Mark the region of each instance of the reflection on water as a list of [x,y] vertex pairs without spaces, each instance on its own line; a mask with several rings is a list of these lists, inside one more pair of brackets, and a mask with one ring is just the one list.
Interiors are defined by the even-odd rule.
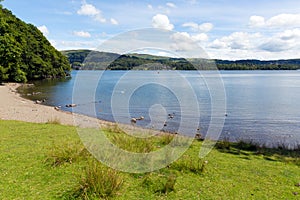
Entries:
[[[175,93],[185,94],[187,89],[181,81],[173,75],[174,71],[161,71],[158,79],[165,80],[168,85],[172,85],[174,92],[161,84],[156,84],[152,77],[157,77],[157,71],[134,71],[132,80],[122,81],[122,87],[116,87],[126,72],[122,71],[75,71],[71,73],[74,78],[65,80],[51,80],[39,82],[35,82],[36,87],[30,88],[25,88],[21,90],[22,95],[29,99],[36,100],[46,99],[47,104],[53,106],[61,105],[63,110],[72,111],[64,105],[76,102],[81,113],[94,116],[85,108],[93,107],[98,118],[111,121],[115,121],[112,109],[112,96],[116,95],[119,97],[128,93],[128,88],[140,81],[148,83],[135,89],[131,95],[129,101],[123,102],[122,98],[118,99],[117,122],[130,123],[130,117],[138,117],[142,116],[146,119],[137,122],[139,126],[151,127],[176,132],[182,118],[182,110],[185,110],[185,115],[191,122],[198,121],[201,132],[205,134],[210,123],[211,111],[210,91],[197,71],[181,71],[182,76],[187,80],[195,92],[200,111],[200,116],[196,115],[194,108],[189,105],[181,105]],[[225,124],[223,129],[222,138],[227,138],[234,140],[247,139],[267,144],[286,143],[293,144],[300,141],[300,71],[221,71],[223,81],[226,94],[227,115]],[[80,96],[76,96],[76,100],[72,99],[73,87],[78,72],[86,80],[81,83],[82,91]],[[94,99],[87,98],[91,84],[97,84]],[[190,124],[186,123],[181,125],[188,130]],[[168,126],[163,126],[166,121]],[[187,134],[194,135],[196,132]],[[215,74],[210,77],[214,78]]]

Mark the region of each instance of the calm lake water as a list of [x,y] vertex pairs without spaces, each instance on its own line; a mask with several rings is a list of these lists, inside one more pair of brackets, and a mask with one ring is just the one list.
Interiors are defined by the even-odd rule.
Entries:
[[[191,133],[188,122],[198,122],[201,133],[205,135],[211,122],[212,110],[212,94],[214,88],[206,84],[208,79],[217,79],[223,83],[226,96],[225,102],[226,108],[225,113],[219,113],[226,119],[222,132],[221,139],[227,138],[233,141],[244,140],[250,140],[268,145],[285,144],[293,145],[300,141],[300,71],[220,71],[220,77],[213,73],[205,79],[196,71],[129,71],[84,71],[73,71],[71,79],[63,80],[35,82],[36,87],[22,89],[21,92],[23,96],[32,100],[46,99],[46,105],[57,106],[61,105],[63,110],[72,111],[72,108],[65,108],[66,104],[76,103],[78,105],[74,111],[93,116],[95,111],[97,118],[124,123],[130,123],[130,118],[143,116],[144,120],[138,121],[136,125],[175,132],[179,130],[193,136],[197,131]],[[199,107],[200,115],[196,113],[195,102]],[[190,96],[192,90],[195,96]]]

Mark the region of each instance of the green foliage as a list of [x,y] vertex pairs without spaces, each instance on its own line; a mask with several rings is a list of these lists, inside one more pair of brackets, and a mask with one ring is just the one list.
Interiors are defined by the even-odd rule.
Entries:
[[6,69],[0,65],[0,83],[1,85],[2,81],[7,79],[8,77],[6,71]]
[[14,16],[9,10],[0,7],[0,66],[2,66],[0,70],[0,81],[26,82],[27,80],[62,77],[65,77],[70,69],[68,59],[55,49],[37,28],[31,24],[27,24]]

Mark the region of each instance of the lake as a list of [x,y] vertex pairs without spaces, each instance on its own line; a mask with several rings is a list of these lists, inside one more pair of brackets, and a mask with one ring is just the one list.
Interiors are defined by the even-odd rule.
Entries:
[[[212,122],[214,105],[212,100],[215,87],[207,82],[219,81],[223,86],[225,97],[224,102],[225,110],[219,113],[220,121],[225,120],[220,139],[228,139],[232,141],[246,140],[268,145],[284,144],[293,146],[300,141],[300,71],[220,71],[220,75],[216,72],[180,71],[72,71],[72,78],[64,80],[50,80],[35,82],[36,87],[20,89],[22,96],[34,100],[46,99],[45,104],[53,106],[62,106],[63,110],[76,112],[92,116],[96,116],[101,119],[123,123],[130,123],[130,119],[144,116],[143,120],[137,121],[136,125],[151,128],[174,132],[182,132],[188,135],[194,135],[198,131],[193,126],[194,133],[190,127],[196,123],[202,135],[206,135],[208,129]],[[77,103],[77,108],[66,108],[65,104]],[[218,99],[221,103],[224,99]]]

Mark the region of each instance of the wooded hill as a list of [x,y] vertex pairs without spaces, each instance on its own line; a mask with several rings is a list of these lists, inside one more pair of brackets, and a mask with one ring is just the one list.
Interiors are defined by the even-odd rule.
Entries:
[[131,54],[121,55],[113,53],[92,51],[90,50],[71,50],[61,52],[67,56],[74,69],[78,69],[89,70],[93,69],[110,70],[181,70],[209,70],[218,68],[220,70],[295,70],[300,69],[300,59],[280,60],[261,61],[259,60],[239,60],[235,61],[225,60],[205,59],[195,58],[191,59],[166,57],[143,54]]
[[67,58],[55,49],[39,30],[34,25],[26,23],[14,16],[10,10],[4,9],[0,3],[0,83],[4,81],[21,82],[25,82],[29,80],[51,78],[65,77],[69,72],[71,68]]

